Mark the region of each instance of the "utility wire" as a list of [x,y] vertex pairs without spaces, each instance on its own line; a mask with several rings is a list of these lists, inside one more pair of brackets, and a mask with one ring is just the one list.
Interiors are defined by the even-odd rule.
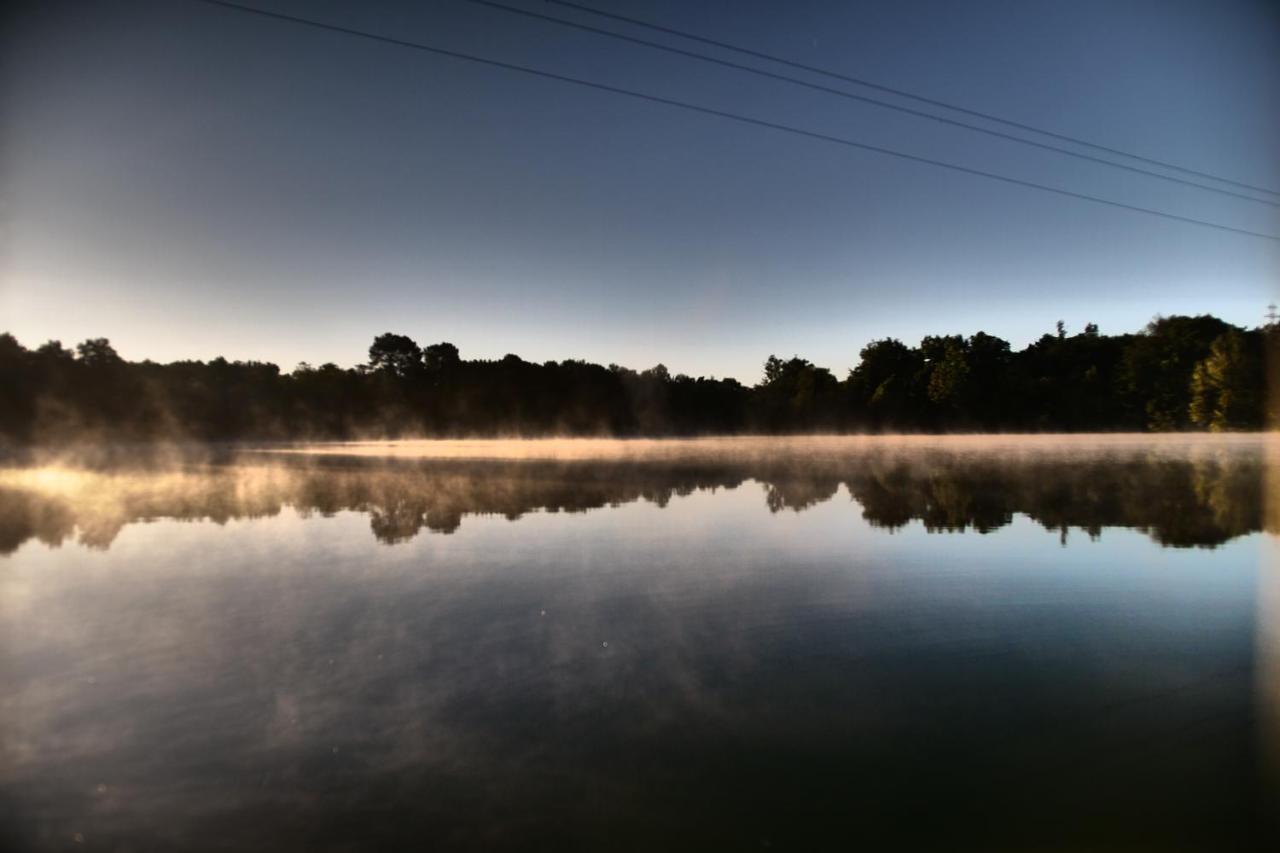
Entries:
[[1113,154],[1122,156],[1183,173],[1213,180],[1250,190],[1280,196],[1280,191],[1219,176],[1099,144],[940,100],[919,95],[862,78],[851,76],[677,29],[614,13],[607,12],[568,0],[544,0],[548,3],[702,43],[862,86],[919,102],[947,109],[997,123]]
[[528,17],[729,68],[784,82],[895,111],[1099,164],[1162,180],[1221,194],[1269,206],[1280,208],[1280,201],[1274,201],[1161,173],[1011,134],[820,84],[656,42],[489,0],[462,0],[465,2],[517,15]]
[[887,148],[761,119],[521,65],[291,15],[242,5],[224,0],[192,0],[204,4],[380,42],[571,84],[587,88],[727,119],[745,124],[767,128],[857,149],[878,153],[908,161],[921,163],[994,180],[1153,216],[1280,243],[1280,236],[1250,230],[1134,205],[894,150]]

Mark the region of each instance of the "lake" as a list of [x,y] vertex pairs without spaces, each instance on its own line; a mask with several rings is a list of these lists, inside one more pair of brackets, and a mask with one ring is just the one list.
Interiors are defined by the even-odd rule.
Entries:
[[1277,440],[1238,435],[417,442],[227,448],[3,467],[0,476],[0,843],[6,850],[687,849],[1273,850],[1280,748],[1280,589],[1275,516],[1266,499]]

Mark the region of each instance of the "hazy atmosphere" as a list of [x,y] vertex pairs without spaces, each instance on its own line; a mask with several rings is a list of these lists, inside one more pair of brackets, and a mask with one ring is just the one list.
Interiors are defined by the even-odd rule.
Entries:
[[1,4],[0,49],[0,850],[8,851],[884,851],[1274,853],[1280,846],[1280,3],[1262,0],[979,0],[678,2],[674,0],[49,0]]

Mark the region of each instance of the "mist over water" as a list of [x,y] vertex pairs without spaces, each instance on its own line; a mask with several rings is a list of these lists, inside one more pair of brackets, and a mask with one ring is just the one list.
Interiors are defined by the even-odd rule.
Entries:
[[1264,528],[1263,470],[1277,443],[1265,435],[958,436],[733,438],[678,440],[579,439],[369,442],[153,449],[136,456],[123,447],[87,458],[71,455],[21,467],[0,468],[0,553],[14,550],[30,537],[53,545],[68,539],[106,548],[127,524],[166,518],[219,521],[273,516],[287,509],[328,514],[350,509],[368,515],[373,534],[383,542],[405,541],[422,531],[453,533],[468,515],[498,514],[514,521],[529,512],[579,512],[644,500],[662,506],[693,491],[757,487],[769,511],[802,510],[835,499],[841,488],[853,499],[848,508],[874,527],[895,529],[917,519],[929,530],[998,530],[1021,513],[1064,536],[1073,528],[1092,536],[1107,526],[1139,528],[1163,544],[1210,547]]
[[107,465],[57,464],[0,468],[0,837],[10,849],[472,849],[843,849],[864,844],[926,849],[1269,849],[1280,677],[1273,533],[1264,493],[1272,439],[1254,435],[721,439],[686,441],[391,442],[240,448]]

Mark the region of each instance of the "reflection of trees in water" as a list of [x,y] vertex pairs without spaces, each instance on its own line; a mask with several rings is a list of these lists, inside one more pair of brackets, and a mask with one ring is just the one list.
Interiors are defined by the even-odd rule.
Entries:
[[70,506],[66,501],[49,497],[34,491],[0,488],[0,554],[7,554],[12,552],[28,539],[35,538],[48,545],[57,545],[75,533],[77,519]]
[[1141,529],[1164,546],[1213,546],[1262,528],[1262,472],[1260,460],[1236,454],[1182,460],[1167,458],[1086,461],[1066,459],[1006,464],[991,460],[955,460],[923,466],[899,462],[878,469],[874,464],[844,479],[872,525],[896,528],[919,518],[929,531],[973,529],[984,533],[1010,523],[1015,513],[1025,514],[1049,529],[1080,529],[1095,538],[1108,525]]
[[837,492],[841,482],[838,477],[824,476],[815,476],[808,478],[789,475],[774,481],[765,480],[766,492],[766,504],[769,510],[774,513],[787,509],[799,512],[830,500]]
[[405,542],[424,530],[448,534],[458,529],[466,515],[498,515],[514,520],[533,510],[576,512],[644,500],[664,508],[672,498],[703,489],[732,488],[752,479],[764,484],[767,509],[801,511],[830,500],[844,484],[873,526],[895,529],[919,519],[928,531],[995,531],[1022,513],[1051,530],[1079,529],[1096,538],[1109,525],[1141,529],[1162,545],[1211,547],[1262,528],[1262,460],[1260,455],[1240,452],[1111,456],[1030,456],[1010,461],[986,454],[884,452],[824,457],[672,462],[508,462],[438,461],[415,463],[327,459],[247,465],[209,465],[162,471],[79,472],[49,481],[21,470],[0,475],[0,553],[9,553],[31,538],[54,546],[72,538],[89,547],[107,547],[126,524],[161,518],[215,521],[273,516],[286,507],[327,515],[349,510],[368,514],[372,532],[381,543]]

